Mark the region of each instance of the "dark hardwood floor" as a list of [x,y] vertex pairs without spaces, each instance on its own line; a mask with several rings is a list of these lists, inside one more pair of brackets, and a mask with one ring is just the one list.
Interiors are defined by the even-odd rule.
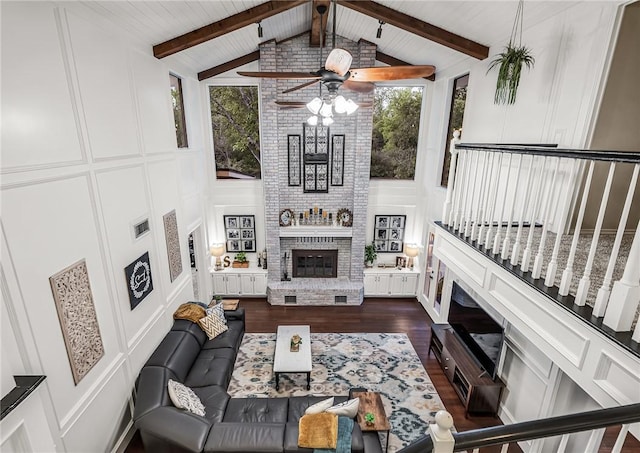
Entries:
[[[420,359],[438,392],[446,408],[452,414],[457,431],[463,431],[502,424],[498,418],[487,416],[473,416],[465,417],[464,408],[435,358],[428,351],[432,321],[416,299],[367,298],[361,306],[270,306],[264,298],[241,299],[240,306],[246,310],[246,333],[275,332],[279,324],[309,324],[312,332],[326,332],[351,333],[366,332],[407,333]],[[624,453],[640,453],[640,444],[631,436],[627,436],[627,441],[623,449]],[[136,432],[125,452],[136,453],[144,451],[138,434]],[[608,430],[600,452],[608,452],[615,441],[616,430]],[[482,453],[500,451],[500,447],[481,448]],[[516,445],[511,445],[508,451],[511,453],[523,451]]]

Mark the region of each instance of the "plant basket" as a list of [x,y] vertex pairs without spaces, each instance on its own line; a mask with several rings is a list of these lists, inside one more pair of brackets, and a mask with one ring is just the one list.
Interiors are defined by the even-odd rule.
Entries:
[[233,261],[232,263],[232,267],[235,268],[248,268],[249,266],[249,262],[247,261],[243,262],[237,261]]

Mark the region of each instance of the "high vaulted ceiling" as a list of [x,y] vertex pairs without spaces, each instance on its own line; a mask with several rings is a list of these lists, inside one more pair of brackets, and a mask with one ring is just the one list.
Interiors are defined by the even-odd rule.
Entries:
[[[297,1],[295,8],[280,0],[234,0],[230,1],[89,1],[72,4],[87,9],[119,26],[122,32],[149,49],[149,53],[170,60],[195,73],[200,73],[243,57],[240,63],[255,59],[259,43],[271,39],[282,40],[312,30],[312,0]],[[441,71],[468,58],[483,58],[487,47],[506,44],[510,35],[517,6],[517,0],[492,1],[367,0],[337,0],[336,19],[336,34],[357,42],[362,39],[375,43],[382,54],[410,64],[431,64]],[[555,15],[579,2],[551,1],[525,1],[524,28],[528,27]],[[205,35],[216,36],[184,50],[174,45]],[[330,36],[333,25],[333,13],[331,5],[327,17],[326,29]],[[425,32],[436,31],[444,45],[426,37]],[[379,22],[379,17],[383,17],[382,34],[381,38],[376,38]],[[260,19],[264,37],[258,38],[258,19]],[[270,9],[279,8],[272,16]],[[328,1],[314,0],[328,5]],[[460,49],[461,43],[469,49]]]

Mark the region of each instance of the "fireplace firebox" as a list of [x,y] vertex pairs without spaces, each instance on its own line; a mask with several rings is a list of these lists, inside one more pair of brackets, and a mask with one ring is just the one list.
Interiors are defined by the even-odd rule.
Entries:
[[338,250],[298,250],[294,249],[292,252],[292,274],[294,278],[337,278],[337,272]]

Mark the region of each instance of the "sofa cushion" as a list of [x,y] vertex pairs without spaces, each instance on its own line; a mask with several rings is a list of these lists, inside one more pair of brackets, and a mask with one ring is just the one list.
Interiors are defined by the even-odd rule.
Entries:
[[168,383],[168,392],[171,400],[175,407],[176,407],[201,416],[205,416],[205,410],[204,406],[197,395],[193,391],[192,389],[179,382],[170,379]]
[[[354,423],[352,434],[351,449],[352,453],[364,453],[365,449],[364,450],[363,434],[373,434],[377,443],[377,448],[375,448],[375,444],[373,441],[373,436],[370,440],[371,442],[371,446],[367,445],[367,453],[382,453],[380,443],[377,432],[363,433],[357,423]],[[298,446],[299,430],[299,426],[298,422],[288,422],[285,427],[284,452],[287,453],[313,453],[313,449],[300,447]]]
[[230,397],[223,387],[216,385],[210,385],[212,386],[200,387],[196,387],[192,389],[202,402],[205,408],[205,417],[210,421],[214,423],[222,422]]
[[217,349],[202,350],[194,362],[187,376],[184,381],[187,386],[194,387],[200,387],[214,385],[219,385],[226,388],[229,382],[233,369],[235,357],[235,351],[230,348],[221,348]]
[[198,324],[187,320],[177,319],[179,320],[175,320],[171,330],[174,331],[181,331],[188,332],[196,338],[201,347],[207,340],[207,335]]
[[269,422],[286,423],[287,419],[288,402],[287,398],[231,398],[228,404],[224,417],[224,422]]
[[202,349],[223,348],[232,348],[237,351],[239,348],[244,332],[244,323],[241,321],[229,320],[227,324],[228,330],[214,339],[205,341]]
[[215,424],[211,430],[204,447],[204,452],[229,453],[281,453],[283,448],[285,425],[281,423],[232,423],[225,422]]
[[[296,397],[288,397],[289,405],[287,422],[296,422],[304,415],[307,408],[312,405],[327,399],[327,396],[300,396]],[[334,399],[334,404],[340,404],[348,399],[344,396],[336,396]]]
[[162,367],[146,366],[141,371],[138,378],[136,386],[137,393],[136,396],[136,402],[134,412],[134,420],[138,419],[150,411],[159,407],[172,405],[167,389],[167,384],[170,379],[176,379],[176,375],[166,368]]
[[170,331],[168,333],[150,357],[145,366],[155,366],[166,367],[174,373],[178,382],[185,382],[186,377],[201,349],[194,336],[186,332],[176,331]]

